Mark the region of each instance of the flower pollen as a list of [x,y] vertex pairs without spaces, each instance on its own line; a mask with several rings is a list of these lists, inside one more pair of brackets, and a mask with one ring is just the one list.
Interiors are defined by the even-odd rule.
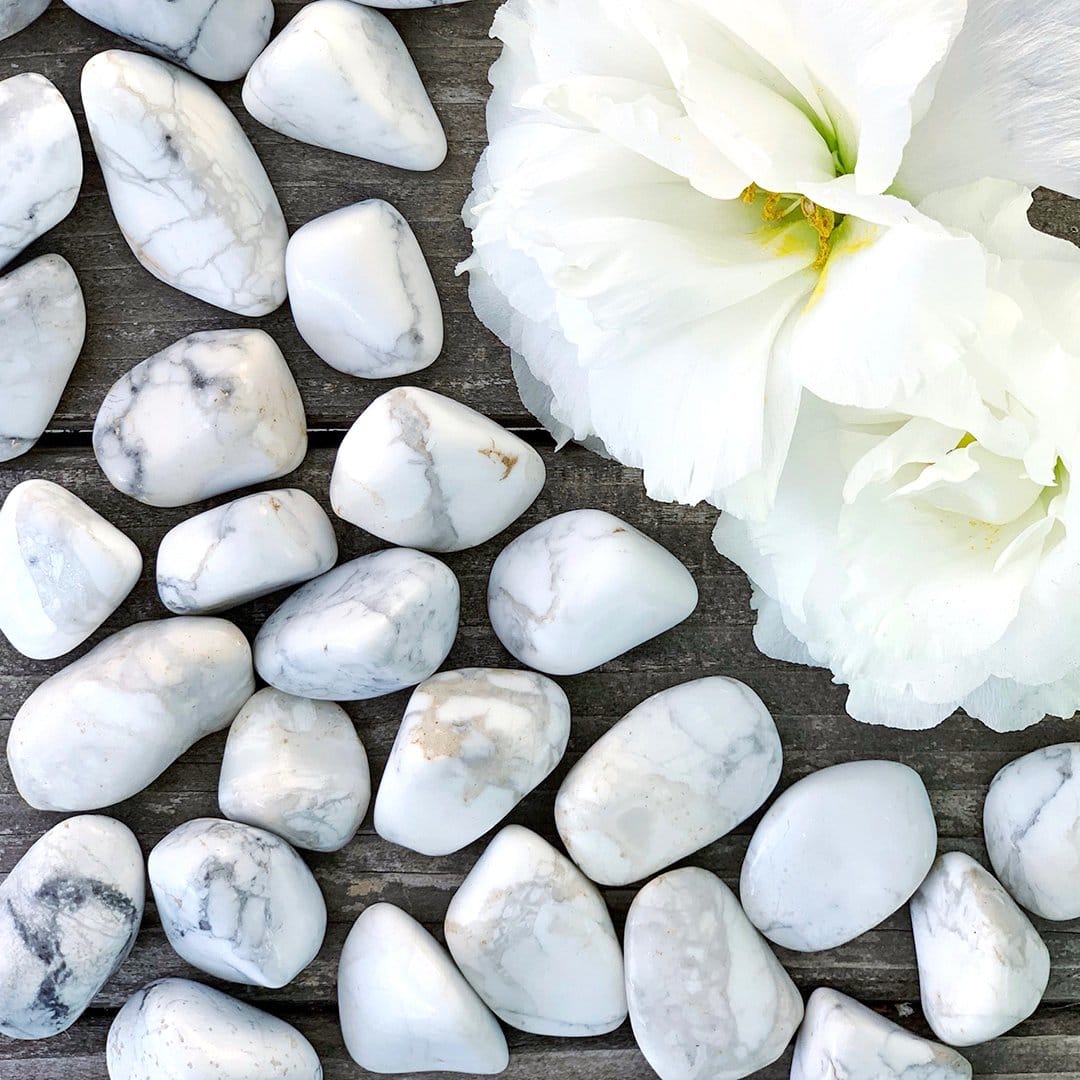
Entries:
[[761,211],[762,220],[771,224],[781,221],[797,209],[818,235],[818,254],[812,266],[814,270],[822,271],[828,260],[831,248],[831,237],[838,224],[843,220],[842,215],[836,215],[832,210],[820,206],[805,196],[765,191],[752,182],[740,194],[741,201],[748,205],[755,204],[760,194],[764,196]]

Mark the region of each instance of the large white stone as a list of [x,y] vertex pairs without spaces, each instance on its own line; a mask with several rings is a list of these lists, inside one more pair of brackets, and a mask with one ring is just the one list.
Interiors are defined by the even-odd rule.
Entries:
[[37,73],[22,73],[0,81],[0,205],[0,269],[32,242],[66,217],[74,206],[82,183],[83,163],[80,142],[73,115],[65,99],[49,80]]
[[281,489],[253,494],[215,508],[182,522],[165,535],[158,550],[156,570],[157,589],[163,604],[176,614],[209,613],[232,607],[289,586],[300,584],[329,570],[337,561],[338,547],[331,521],[316,501],[303,490]]
[[683,622],[695,609],[699,594],[690,572],[663,547],[622,520],[601,510],[585,509],[563,513],[535,526],[510,543],[495,560],[488,588],[489,613],[495,632],[508,651],[522,663],[550,674],[572,675],[598,666]]
[[346,374],[366,378],[388,378],[414,373],[430,366],[442,351],[444,330],[441,305],[427,262],[408,223],[394,207],[381,200],[370,200],[337,210],[303,225],[290,240],[285,258],[291,310],[298,329],[309,346],[330,366]]
[[957,1046],[974,1045],[1000,1036],[1031,1015],[1039,1005],[1048,983],[1050,962],[1047,948],[1034,927],[996,879],[969,856],[957,851],[942,855],[911,900],[911,914],[919,972],[920,992],[924,1015],[938,1038]]
[[0,0],[0,41],[14,35],[28,26],[44,13],[51,0]]
[[278,1080],[322,1080],[323,1072],[318,1056],[306,1038],[288,1023],[208,986],[182,979],[171,978],[155,982],[134,994],[117,1014],[109,1030],[106,1058],[110,1080],[253,1080],[257,1077]]
[[589,877],[604,885],[622,885],[641,880],[725,835],[764,803],[780,778],[783,752],[774,722],[766,707],[750,688],[732,678],[712,677],[681,684],[646,699],[603,735],[570,770],[559,791],[554,812],[559,832],[572,858]]
[[60,255],[44,255],[0,278],[0,387],[0,461],[11,460],[30,449],[46,428],[55,411],[83,345],[86,327],[86,311],[82,292],[72,267]]
[[244,486],[278,478],[299,467],[307,451],[305,410],[292,374],[274,340],[260,330],[225,330],[191,334],[135,366],[115,383],[104,400],[95,422],[93,442],[97,461],[112,484],[121,491],[151,506],[174,507],[191,503]]
[[404,43],[391,23],[377,12],[346,0],[317,0],[304,6],[254,63],[243,85],[243,103],[255,119],[278,132],[307,143],[400,168],[424,171],[440,166],[447,154],[445,133]]
[[319,851],[337,851],[354,837],[368,808],[371,792],[370,775],[366,753],[350,717],[336,703],[292,697],[270,687],[257,692],[242,708],[230,728],[222,762],[219,786],[219,803],[223,816],[274,832],[297,847]]
[[929,871],[936,852],[936,825],[926,789],[916,771],[892,761],[856,761],[821,769],[793,784],[769,808],[754,833],[742,869],[740,889],[742,903],[751,921],[771,940],[784,947],[807,952],[829,949],[851,940],[870,929],[904,905]]
[[408,914],[390,904],[378,903],[362,911],[346,940],[338,969],[338,1004],[344,1041],[352,1058],[363,1068],[380,1074],[438,1071],[488,1075],[504,1071],[510,1059],[501,1027],[436,940]]
[[126,825],[105,816],[81,816],[59,822],[29,848],[0,885],[0,1033],[13,1039],[36,1039],[50,1037],[69,1028],[128,955],[136,939],[144,910],[144,863],[138,842]]
[[211,89],[190,73],[150,56],[112,49],[90,59],[82,74],[82,95],[86,118],[118,225],[138,261],[160,281],[209,303],[244,316],[265,315],[280,306],[286,295],[284,263],[288,232],[277,198],[259,159],[235,117]]
[[539,454],[522,440],[478,412],[441,395],[417,388],[397,388],[376,399],[358,418],[343,441],[337,455],[330,485],[331,506],[338,516],[392,543],[440,552],[452,552],[482,544],[506,528],[532,505],[543,487],[547,471]]
[[794,984],[762,938],[747,919],[734,894],[714,874],[692,867],[670,871],[651,881],[636,896],[628,913],[625,932],[626,987],[631,1024],[638,1046],[661,1080],[739,1080],[771,1064],[783,1053],[803,1016],[803,1002]]
[[564,856],[535,833],[519,826],[507,826],[496,835],[451,900],[444,923],[445,939],[455,961],[477,993],[504,1022],[522,1030],[542,1035],[589,1036],[613,1031],[627,1016],[622,953],[607,909],[597,888]]
[[428,855],[444,855],[467,846],[499,822],[556,767],[565,752],[570,730],[570,708],[564,691],[548,678],[533,672],[492,669],[466,669],[439,673],[416,688],[410,700],[379,786],[374,813],[375,828],[384,839]]
[[19,793],[34,809],[69,811],[94,810],[117,803],[143,790],[196,741],[227,726],[254,690],[250,647],[235,625],[220,619],[185,617],[136,624],[110,637],[40,685],[16,713],[7,744],[8,763]]
[[277,988],[287,984],[314,959],[323,942],[327,918],[324,900],[312,873],[294,849],[275,834],[237,822],[205,818],[189,821],[173,830],[154,847],[148,859],[148,875],[161,922],[171,945],[185,961],[216,977],[241,984]]
[[444,661],[456,637],[460,607],[460,590],[454,574],[440,561],[412,549],[388,549],[347,562],[295,591],[266,621],[257,636],[254,648],[257,671],[264,680],[284,692],[314,699],[359,700],[382,696],[415,685],[432,675]]

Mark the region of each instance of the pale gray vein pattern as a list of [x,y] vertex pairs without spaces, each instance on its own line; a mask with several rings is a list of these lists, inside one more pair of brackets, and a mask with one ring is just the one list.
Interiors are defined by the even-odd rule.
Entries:
[[0,40],[3,40],[21,31],[37,19],[47,8],[52,0],[0,0]]

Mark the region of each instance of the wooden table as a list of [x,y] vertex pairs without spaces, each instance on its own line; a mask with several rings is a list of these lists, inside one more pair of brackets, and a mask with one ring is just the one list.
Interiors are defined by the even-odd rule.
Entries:
[[[908,733],[859,725],[844,715],[845,693],[824,673],[771,662],[754,650],[746,581],[710,545],[715,512],[653,504],[643,496],[638,475],[574,448],[558,455],[517,401],[505,352],[474,318],[454,265],[469,249],[458,215],[484,138],[485,71],[497,52],[486,36],[496,0],[473,0],[465,6],[391,15],[404,35],[449,134],[451,156],[433,175],[402,172],[308,147],[258,126],[241,108],[238,83],[222,89],[267,166],[292,230],[334,208],[377,195],[393,201],[413,224],[436,277],[447,316],[447,348],[435,366],[411,380],[462,400],[521,432],[542,449],[550,471],[547,489],[513,534],[563,509],[595,505],[625,517],[674,551],[694,573],[701,591],[701,607],[683,626],[592,673],[563,681],[574,708],[574,726],[566,762],[511,818],[555,840],[551,804],[566,768],[612,723],[645,696],[691,677],[724,673],[756,688],[776,717],[786,753],[782,787],[813,770],[841,761],[885,757],[904,761],[922,773],[935,807],[943,850],[959,848],[986,862],[980,827],[982,799],[994,771],[1022,752],[1075,737],[1072,723],[1056,721],[1005,737],[960,716],[929,732]],[[138,620],[164,617],[151,580],[157,544],[166,531],[193,511],[149,509],[113,491],[95,465],[89,435],[98,404],[113,381],[138,361],[191,331],[251,325],[162,285],[136,264],[113,220],[83,122],[78,86],[81,67],[94,52],[123,43],[56,3],[35,25],[0,45],[0,76],[39,71],[57,83],[77,115],[86,151],[86,181],[75,212],[21,258],[57,251],[74,264],[86,295],[90,322],[86,348],[48,434],[30,454],[0,467],[0,497],[22,479],[40,475],[66,485],[137,540],[147,569],[134,593],[92,641]],[[344,1051],[336,1021],[335,974],[342,941],[358,913],[377,899],[399,904],[438,933],[449,898],[484,846],[433,860],[387,844],[375,835],[369,818],[344,853],[309,858],[331,911],[326,943],[315,963],[280,992],[223,987],[294,1022],[319,1048],[329,1080],[361,1075]],[[188,967],[170,950],[151,904],[133,954],[74,1028],[51,1040],[23,1043],[0,1038],[1,1080],[99,1080],[106,1075],[103,1053],[110,1018],[131,993],[152,979],[176,974],[213,981]],[[1046,1001],[1036,1016],[1006,1037],[968,1052],[979,1077],[1043,1079],[1080,1076],[1080,950],[1075,923],[1040,923],[1054,962]],[[903,911],[850,945],[818,955],[780,954],[801,989],[835,986],[923,1032],[909,919]],[[285,482],[305,488],[326,504],[328,476],[342,431],[387,384],[349,379],[320,362],[299,339],[286,308],[255,323],[274,335],[292,365],[307,407],[312,448],[303,466]],[[176,824],[215,813],[222,735],[200,743],[141,795],[109,811],[135,829],[146,852]],[[510,1030],[510,1077],[520,1080],[651,1077],[626,1025],[609,1037],[581,1040],[541,1039]],[[486,575],[501,543],[497,541],[447,560],[462,580],[464,621],[449,666],[507,664],[508,660],[487,624],[484,601]],[[31,811],[19,798],[5,764],[0,765],[0,875],[9,871],[22,853],[59,816]],[[398,724],[406,694],[349,705],[379,776]],[[10,717],[36,685],[65,662],[33,663],[0,642],[0,717]],[[691,859],[735,885],[753,820]],[[1049,232],[1075,239],[1080,232],[1078,206],[1041,191],[1033,217]],[[343,559],[375,549],[374,539],[338,521]],[[240,607],[232,617],[252,634],[281,596]],[[633,890],[613,889],[606,895],[620,927]],[[288,0],[278,3],[278,29],[302,4]],[[787,1056],[761,1076],[787,1077]]]

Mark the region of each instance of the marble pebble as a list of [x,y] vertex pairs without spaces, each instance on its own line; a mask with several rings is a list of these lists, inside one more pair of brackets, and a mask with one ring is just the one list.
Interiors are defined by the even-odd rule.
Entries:
[[456,964],[487,1005],[507,1024],[534,1034],[579,1037],[608,1033],[620,1025],[627,1015],[622,953],[608,911],[598,890],[565,856],[532,831],[513,825],[503,828],[490,843],[449,903],[444,925],[445,939]]
[[182,959],[217,978],[246,985],[279,988],[290,982],[314,959],[322,945],[327,921],[326,907],[319,887],[304,861],[290,845],[274,834],[237,822],[203,818],[189,821],[170,832],[152,849],[148,861],[148,875],[161,922],[170,943]]
[[164,283],[215,306],[245,316],[264,316],[279,307],[286,297],[284,262],[288,233],[279,203],[261,162],[232,112],[208,86],[191,74],[154,57],[112,49],[92,57],[82,72],[82,96],[88,127],[104,177],[112,210],[128,245],[142,266]]
[[300,466],[307,451],[306,419],[302,401],[290,370],[273,339],[261,330],[222,330],[192,334],[139,363],[113,385],[100,408],[94,427],[94,452],[103,471],[116,489],[153,507],[175,507],[285,475]]
[[535,526],[510,543],[496,559],[489,580],[488,605],[492,626],[503,645],[520,662],[549,674],[574,675],[595,668],[677,625],[689,616],[697,606],[698,592],[690,572],[666,549],[625,522],[602,510],[584,509],[562,513]]
[[255,689],[248,641],[232,623],[212,618],[182,617],[138,623],[107,638],[86,654],[43,682],[25,701],[12,722],[7,745],[8,764],[20,794],[34,809],[64,811],[91,810],[113,805],[143,790],[199,739],[226,727]]
[[258,122],[301,142],[406,169],[428,172],[442,164],[448,151],[445,134],[410,55],[394,26],[380,13],[347,0],[315,0],[303,7],[253,64],[243,86],[243,104]]
[[570,708],[564,691],[548,678],[533,672],[474,668],[439,673],[417,687],[411,696],[379,786],[374,813],[375,829],[384,839],[427,855],[445,855],[467,846],[497,824],[556,768],[565,751],[570,731]]
[[522,440],[483,415],[451,399],[424,389],[399,387],[373,401],[350,428],[337,453],[330,486],[331,507],[338,516],[391,543],[439,552],[453,552],[482,544],[508,527],[534,502],[545,484],[546,470],[540,455]]
[[338,970],[338,1004],[344,1041],[352,1059],[363,1068],[377,1073],[448,1072],[489,1075],[504,1071],[509,1062],[506,1039],[495,1018],[466,981],[445,950],[418,922],[400,908],[379,902],[363,910],[345,941]]
[[750,688],[732,678],[712,677],[681,684],[646,699],[604,734],[576,763],[559,788],[555,810],[557,827],[571,857],[589,877],[603,885],[622,885],[641,880],[725,835],[762,805],[779,780],[783,753],[774,722],[766,707]]
[[41,16],[48,7],[52,0],[0,0],[0,41],[12,36],[24,29]]

